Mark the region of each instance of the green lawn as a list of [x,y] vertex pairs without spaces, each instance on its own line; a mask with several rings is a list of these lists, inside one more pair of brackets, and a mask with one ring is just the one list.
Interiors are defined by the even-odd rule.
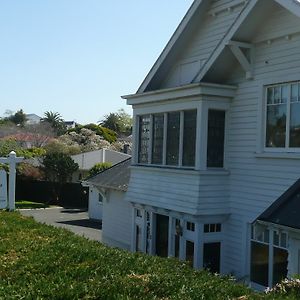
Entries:
[[63,229],[59,229],[45,225],[36,223],[33,219],[24,217],[17,213],[2,212],[0,214],[0,299],[122,299],[185,299],[237,299],[241,296],[248,295],[239,299],[298,299],[296,294],[290,295],[273,295],[255,294],[247,288],[237,284],[231,279],[209,274],[203,271],[194,271],[187,265],[174,259],[166,259],[138,254],[133,254],[120,250],[107,247],[99,243],[87,240]]
[[17,201],[16,204],[16,208],[19,209],[28,209],[41,208],[45,208],[49,207],[49,205],[42,203],[28,201],[24,201],[24,200],[22,201]]

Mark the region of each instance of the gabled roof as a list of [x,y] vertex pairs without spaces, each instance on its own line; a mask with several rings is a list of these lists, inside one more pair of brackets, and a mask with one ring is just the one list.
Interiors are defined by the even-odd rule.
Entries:
[[[145,92],[151,82],[166,60],[168,60],[178,45],[180,40],[184,40],[184,37],[189,34],[189,29],[194,21],[197,20],[199,26],[200,26],[201,18],[196,18],[202,10],[206,10],[207,4],[212,0],[195,0],[168,43],[148,74],[139,88],[137,94]],[[240,13],[227,32],[219,42],[217,46],[211,54],[209,58],[194,78],[191,83],[200,82],[205,75],[216,60],[221,54],[227,44],[237,31],[241,25],[259,1],[260,0],[248,0],[248,2],[241,11]],[[288,10],[296,16],[300,17],[300,4],[298,0],[273,0]]]
[[122,191],[127,191],[128,186],[130,177],[131,158],[129,158],[98,174],[84,181],[88,183],[89,184],[91,184],[97,187]]
[[300,216],[299,218],[300,212],[300,179],[299,179],[283,194],[268,208],[257,218],[257,220],[271,223],[286,226],[293,228],[300,229]]

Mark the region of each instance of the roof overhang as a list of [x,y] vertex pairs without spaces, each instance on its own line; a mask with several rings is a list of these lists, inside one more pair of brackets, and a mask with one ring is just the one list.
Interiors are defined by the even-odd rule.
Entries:
[[158,102],[172,100],[187,98],[196,97],[210,96],[217,97],[221,97],[230,99],[234,97],[236,92],[237,87],[232,85],[226,85],[206,83],[195,83],[178,87],[158,90],[146,92],[141,94],[135,94],[122,96],[122,98],[127,100],[127,104],[129,105],[146,104],[144,103]]
[[[188,35],[189,28],[192,28],[202,18],[197,18],[198,15],[205,10],[208,2],[207,0],[195,0],[168,43],[140,86],[136,94],[140,94],[145,92],[153,79],[159,71],[164,63],[171,57],[173,52],[176,50],[176,46]],[[247,17],[257,4],[262,2],[255,0],[246,0],[246,4],[224,37],[220,41],[217,47],[213,51],[203,67],[197,74],[192,81],[193,83],[201,81],[225,48],[234,35],[239,29]],[[300,1],[296,0],[275,0],[273,1],[285,8],[298,17],[300,17]]]

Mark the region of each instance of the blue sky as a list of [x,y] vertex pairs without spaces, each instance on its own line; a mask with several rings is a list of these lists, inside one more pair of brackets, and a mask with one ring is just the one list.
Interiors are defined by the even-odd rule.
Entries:
[[97,122],[105,115],[123,108],[130,114],[132,109],[119,96],[134,93],[150,69],[193,1],[189,0],[114,0],[11,0],[0,2],[0,116],[3,116],[6,110],[16,111],[21,108],[27,113],[35,113],[41,116],[48,110],[60,113],[64,119],[76,121],[80,123]]

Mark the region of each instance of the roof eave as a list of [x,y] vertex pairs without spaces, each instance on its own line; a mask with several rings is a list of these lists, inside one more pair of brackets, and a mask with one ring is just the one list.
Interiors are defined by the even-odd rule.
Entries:
[[144,80],[140,86],[137,91],[137,94],[142,93],[144,92],[151,81],[162,64],[175,45],[178,40],[189,23],[194,14],[197,10],[199,6],[204,0],[195,0],[194,2],[189,9],[177,28],[167,44],[158,58],[152,67]]

